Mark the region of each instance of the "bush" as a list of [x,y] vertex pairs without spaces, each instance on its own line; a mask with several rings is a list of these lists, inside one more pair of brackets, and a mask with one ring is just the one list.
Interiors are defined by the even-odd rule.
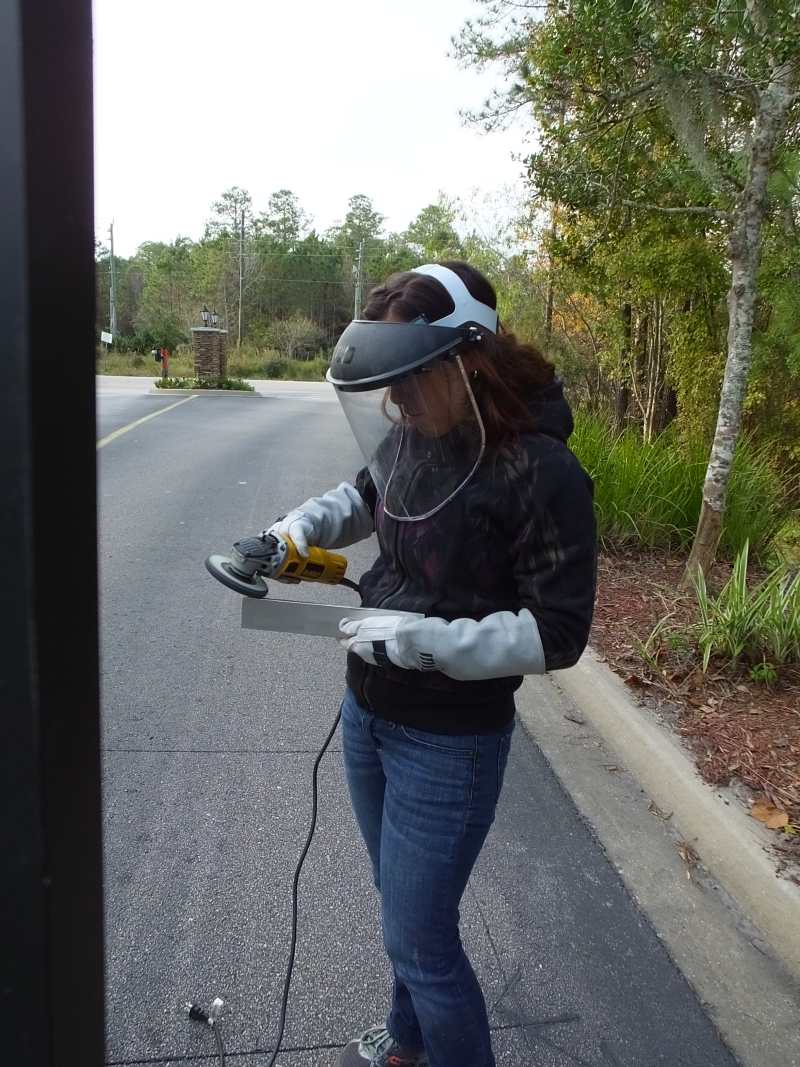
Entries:
[[270,379],[276,379],[300,381],[317,381],[324,380],[329,364],[327,358],[317,358],[310,360],[304,360],[273,358],[266,361],[261,367],[261,373],[252,376]]
[[[669,430],[647,445],[634,429],[618,433],[600,419],[579,411],[576,416],[576,427],[570,445],[595,482],[595,503],[601,540],[616,543],[638,543],[645,546],[688,550],[694,537],[702,501],[702,489],[709,453],[701,443],[685,445]],[[768,452],[744,438],[737,444],[720,547],[721,554],[730,558],[748,542],[754,556],[768,561],[772,542],[788,515],[788,487],[772,466]]]
[[755,589],[749,589],[747,582],[748,548],[746,543],[736,558],[730,578],[716,598],[709,597],[702,571],[698,571],[695,581],[700,617],[695,631],[705,673],[712,655],[722,655],[736,663],[742,658],[752,665],[751,676],[757,680],[774,681],[777,675],[776,667],[791,663],[800,664],[800,570],[793,571],[785,565],[777,566]]
[[278,358],[267,361],[263,366],[263,372],[265,377],[269,379],[284,379],[288,377],[289,361],[285,359]]
[[323,336],[323,330],[311,319],[298,313],[285,318],[272,320],[265,330],[265,338],[269,346],[278,350],[284,358],[310,359],[318,348]]
[[168,377],[156,380],[155,384],[157,388],[180,389],[211,389],[244,391],[255,392],[254,387],[247,382],[237,378],[188,378]]
[[330,364],[328,358],[317,358],[299,363],[295,362],[290,368],[290,375],[294,380],[309,381],[324,381]]
[[146,356],[154,348],[165,346],[173,353],[187,340],[186,333],[175,324],[171,322],[165,322],[156,330],[146,329],[127,334],[118,333],[115,337],[111,350],[117,352],[136,352]]

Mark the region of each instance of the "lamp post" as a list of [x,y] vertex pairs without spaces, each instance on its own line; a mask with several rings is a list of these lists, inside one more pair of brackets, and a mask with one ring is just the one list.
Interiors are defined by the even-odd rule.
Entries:
[[218,315],[215,309],[211,314],[211,324],[213,328],[217,328],[218,324]]
[[201,319],[203,323],[204,327],[208,327],[210,323],[211,319],[211,314],[205,304],[201,313]]

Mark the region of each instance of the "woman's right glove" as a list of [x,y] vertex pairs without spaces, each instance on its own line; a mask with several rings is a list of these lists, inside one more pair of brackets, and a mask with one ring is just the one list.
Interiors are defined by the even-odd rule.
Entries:
[[300,555],[307,558],[309,545],[332,549],[346,547],[370,536],[374,529],[372,514],[358,491],[351,484],[342,482],[337,488],[319,497],[311,498],[275,522],[266,532],[288,536],[294,543]]
[[309,552],[309,543],[316,544],[314,521],[301,510],[297,509],[290,512],[282,518],[278,520],[268,529],[266,533],[274,533],[289,537],[294,543],[300,556],[307,559]]

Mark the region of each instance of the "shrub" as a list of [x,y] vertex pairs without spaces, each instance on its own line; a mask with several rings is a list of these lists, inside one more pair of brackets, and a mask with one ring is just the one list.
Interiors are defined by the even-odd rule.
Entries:
[[288,377],[289,361],[285,359],[278,358],[268,360],[263,366],[263,372],[265,377],[269,379],[283,379]]
[[[637,543],[650,547],[688,549],[694,537],[702,501],[702,489],[708,458],[707,449],[700,443],[684,446],[670,430],[650,443],[644,443],[635,429],[618,433],[598,418],[579,411],[570,445],[595,482],[595,503],[601,540],[614,543]],[[768,561],[772,542],[787,517],[789,488],[772,466],[768,452],[743,437],[736,449],[720,546],[721,553],[729,558],[748,543],[754,556]]]
[[155,384],[157,388],[182,389],[218,389],[255,392],[254,387],[247,382],[236,378],[186,378],[169,377],[156,380]]
[[311,319],[298,313],[285,318],[272,320],[265,331],[265,338],[270,346],[277,349],[285,358],[310,359],[318,348],[324,335],[322,329]]
[[293,359],[271,358],[261,366],[261,374],[253,376],[271,379],[276,379],[300,381],[316,381],[323,380],[329,365],[327,358],[317,358],[305,361]]
[[695,585],[701,619],[696,628],[696,639],[702,655],[703,671],[707,670],[712,655],[722,655],[736,663],[743,658],[753,665],[753,676],[765,681],[774,680],[773,673],[776,666],[800,662],[800,570],[793,571],[785,565],[777,566],[756,588],[750,589],[747,582],[748,546],[746,542],[736,558],[730,578],[716,598],[709,597],[702,571],[696,572]]

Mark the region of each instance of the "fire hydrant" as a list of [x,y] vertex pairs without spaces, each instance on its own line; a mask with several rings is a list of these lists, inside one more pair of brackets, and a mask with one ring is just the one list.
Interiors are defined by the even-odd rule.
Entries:
[[156,362],[160,362],[162,365],[162,379],[169,377],[169,361],[170,355],[169,350],[162,346],[152,350],[152,354]]

